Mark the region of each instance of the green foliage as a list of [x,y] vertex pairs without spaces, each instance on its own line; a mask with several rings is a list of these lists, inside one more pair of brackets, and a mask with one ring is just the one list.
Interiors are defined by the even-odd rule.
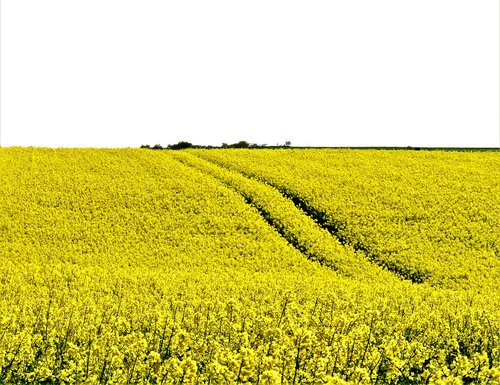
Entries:
[[193,146],[193,144],[189,142],[183,141],[181,141],[176,144],[170,145],[167,146],[167,149],[175,150],[179,150],[183,149],[192,148]]

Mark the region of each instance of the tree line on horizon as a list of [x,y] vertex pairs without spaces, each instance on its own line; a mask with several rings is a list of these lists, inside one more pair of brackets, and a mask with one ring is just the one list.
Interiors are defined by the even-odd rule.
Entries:
[[[140,148],[150,149],[157,150],[165,150],[163,149],[172,150],[179,150],[191,148],[209,149],[224,148],[262,148],[267,147],[267,144],[262,144],[250,143],[243,140],[232,144],[224,143],[220,146],[215,146],[207,145],[209,146],[201,145],[195,145],[189,142],[185,141],[180,141],[175,144],[170,144],[164,147],[159,144],[155,144],[154,146],[146,145],[141,145]],[[285,141],[282,145],[278,144],[275,146],[270,146],[274,148],[277,147],[291,147],[291,141]]]

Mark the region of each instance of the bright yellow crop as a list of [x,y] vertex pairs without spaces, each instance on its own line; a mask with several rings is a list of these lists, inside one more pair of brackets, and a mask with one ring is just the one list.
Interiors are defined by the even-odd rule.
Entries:
[[[343,152],[200,151],[191,153],[132,149],[61,149],[0,148],[0,383],[16,383],[269,384],[422,383],[500,383],[500,330],[499,291],[493,285],[497,264],[480,254],[498,246],[498,213],[487,211],[498,207],[498,182],[483,171],[466,177],[469,190],[442,153],[422,154],[426,161],[412,174],[425,176],[427,162],[444,176],[440,186],[419,185],[396,173],[397,166],[419,163],[409,155],[389,153],[382,163],[371,155]],[[399,225],[400,220],[390,215],[413,215],[428,203],[449,202],[454,191],[465,204],[455,211],[434,208],[435,218],[421,217],[419,231]],[[476,161],[497,175],[498,155],[456,156],[464,172]],[[311,219],[304,211],[316,207],[329,213],[331,217],[347,225],[332,236],[321,221]],[[457,251],[448,261],[442,248],[428,246],[439,239],[425,235],[425,225],[445,239],[445,246]],[[462,218],[482,206],[486,220],[473,227]],[[421,238],[428,241],[419,249],[381,253],[385,248],[419,244]],[[400,272],[426,271],[424,283],[413,283]],[[281,193],[285,192],[311,203],[309,208],[298,207]],[[394,263],[390,270],[381,269],[384,260]],[[454,228],[457,240],[451,240],[445,235]],[[369,259],[358,242],[374,253]],[[367,179],[367,169],[380,172]],[[455,276],[471,270],[468,279]],[[476,283],[482,273],[488,283]],[[487,224],[493,232],[483,234]],[[426,255],[432,249],[442,254]]]
[[296,150],[252,151],[198,151],[199,155],[266,182],[290,196],[299,198],[339,227],[337,236],[365,251],[375,263],[408,278],[450,288],[470,288],[489,290],[497,287],[500,276],[500,153],[423,151]]

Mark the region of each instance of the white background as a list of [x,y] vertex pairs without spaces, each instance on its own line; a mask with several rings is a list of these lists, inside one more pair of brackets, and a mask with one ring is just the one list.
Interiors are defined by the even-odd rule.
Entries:
[[2,146],[137,147],[143,144],[167,144],[185,140],[198,144],[217,145],[243,140],[272,145],[290,140],[293,145],[340,146],[499,146],[499,0],[201,0],[2,0]]

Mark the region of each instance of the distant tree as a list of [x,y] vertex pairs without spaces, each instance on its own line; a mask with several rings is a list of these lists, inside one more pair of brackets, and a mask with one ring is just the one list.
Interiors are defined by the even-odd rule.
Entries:
[[141,145],[140,148],[144,148],[149,149],[151,148],[150,145]]
[[246,141],[240,141],[232,145],[233,148],[246,148],[250,147],[250,144]]
[[252,145],[249,142],[245,141],[241,141],[232,144],[222,143],[222,148],[248,148]]
[[176,144],[170,145],[169,144],[167,148],[173,150],[178,150],[185,149],[193,147],[193,144],[189,142],[183,141],[181,141]]
[[164,148],[160,145],[160,144],[156,144],[151,148],[154,150],[160,150]]
[[291,145],[291,141],[286,141],[284,145],[286,147],[290,147]]

